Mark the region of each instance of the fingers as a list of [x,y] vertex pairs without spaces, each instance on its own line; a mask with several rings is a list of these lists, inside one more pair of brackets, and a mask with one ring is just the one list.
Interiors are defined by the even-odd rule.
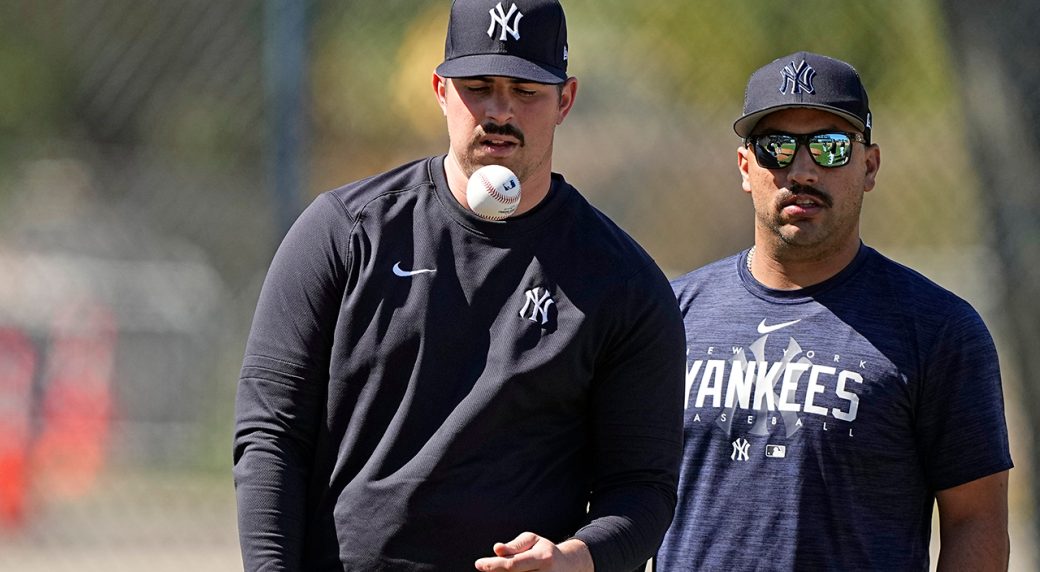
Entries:
[[551,570],[555,548],[552,542],[530,532],[524,532],[508,543],[496,543],[492,549],[497,556],[478,559],[475,563],[475,569],[484,572],[530,572]]
[[532,547],[539,541],[540,537],[534,533],[528,532],[523,532],[511,541],[507,543],[496,543],[493,548],[495,554],[502,557],[515,555],[528,550]]

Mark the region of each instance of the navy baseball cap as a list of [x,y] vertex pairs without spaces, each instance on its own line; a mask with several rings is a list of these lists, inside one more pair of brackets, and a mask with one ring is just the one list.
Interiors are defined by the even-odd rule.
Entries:
[[734,131],[741,137],[749,136],[758,122],[765,116],[776,111],[791,108],[814,108],[830,112],[846,119],[862,132],[869,144],[872,120],[867,93],[861,81],[859,73],[848,63],[822,55],[802,51],[777,59],[755,71],[751,76],[746,89],[742,116],[733,124]]
[[453,0],[445,45],[445,60],[435,70],[442,77],[506,76],[540,83],[557,84],[566,81],[568,55],[566,21],[562,7],[557,0]]

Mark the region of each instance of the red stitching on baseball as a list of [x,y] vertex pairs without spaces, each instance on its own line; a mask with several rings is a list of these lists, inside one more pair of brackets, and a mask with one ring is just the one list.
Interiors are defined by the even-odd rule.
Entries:
[[500,194],[495,186],[491,184],[491,183],[485,175],[481,173],[480,178],[484,185],[486,190],[491,197],[506,204],[510,204],[515,202],[519,199],[519,195],[511,197],[506,197]]

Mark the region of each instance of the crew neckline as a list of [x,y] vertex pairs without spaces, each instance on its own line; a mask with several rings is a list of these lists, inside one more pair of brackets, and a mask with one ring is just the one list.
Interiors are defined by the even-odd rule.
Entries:
[[533,208],[519,216],[511,217],[502,221],[490,221],[480,218],[462,205],[453,195],[448,184],[444,167],[445,155],[434,157],[429,161],[429,176],[434,185],[437,199],[449,216],[459,225],[476,234],[492,238],[504,238],[530,233],[547,222],[574,191],[561,174],[552,173],[549,192],[545,198]]
[[752,294],[762,299],[772,302],[788,304],[804,303],[813,300],[818,296],[843,284],[857,274],[869,258],[873,250],[861,241],[855,257],[840,271],[822,282],[803,288],[788,290],[775,289],[765,286],[755,278],[747,267],[747,259],[750,248],[743,251],[736,258],[740,280],[746,289]]

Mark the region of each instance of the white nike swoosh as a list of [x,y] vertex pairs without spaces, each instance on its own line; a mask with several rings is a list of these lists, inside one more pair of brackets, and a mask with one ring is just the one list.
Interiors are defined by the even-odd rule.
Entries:
[[764,318],[757,328],[758,333],[762,334],[766,334],[798,323],[800,319],[768,326],[766,325],[766,321]]
[[425,269],[405,270],[400,267],[400,262],[397,262],[393,267],[393,272],[396,276],[403,277],[408,277],[424,273],[434,273],[436,269]]

